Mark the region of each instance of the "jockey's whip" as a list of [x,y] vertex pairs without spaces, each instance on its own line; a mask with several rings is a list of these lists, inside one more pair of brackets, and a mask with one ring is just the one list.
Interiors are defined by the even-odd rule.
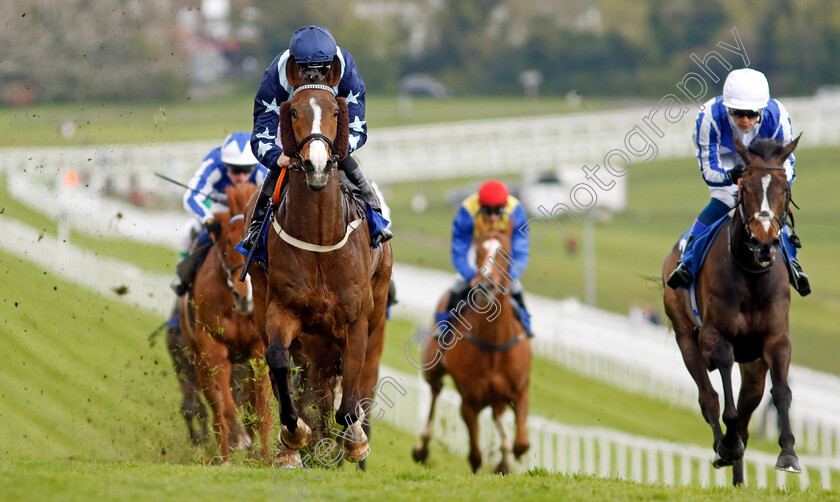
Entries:
[[155,172],[154,174],[160,178],[184,188],[185,188],[205,197],[212,201],[220,204],[227,205],[225,201],[222,201],[202,192],[192,188],[187,185],[177,181],[173,179],[159,173]]
[[260,228],[260,230],[257,241],[253,243],[251,249],[249,249],[243,269],[239,277],[239,281],[242,282],[245,280],[247,273],[254,256],[256,250],[259,246],[259,240],[261,239],[266,227],[270,220],[275,206],[274,204],[269,204],[268,210]]
[[162,331],[164,327],[166,327],[170,320],[166,320],[168,321],[165,321],[160,325],[152,331],[148,337],[148,339],[150,347],[154,345],[155,339],[158,334]]

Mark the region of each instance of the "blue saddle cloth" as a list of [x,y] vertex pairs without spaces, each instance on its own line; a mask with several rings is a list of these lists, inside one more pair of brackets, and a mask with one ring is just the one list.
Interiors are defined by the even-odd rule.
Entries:
[[688,243],[681,259],[685,264],[689,270],[692,276],[692,281],[691,285],[692,287],[701,269],[712,243],[725,222],[730,220],[728,213],[714,223],[703,232]]
[[[365,200],[365,213],[367,224],[369,229],[370,235],[374,235],[380,232],[390,224],[390,221],[372,209],[369,203]],[[253,261],[260,262],[265,262],[267,259],[266,245],[268,232],[271,223],[264,224],[260,238],[261,245],[254,255]],[[235,246],[235,250],[247,258],[248,251],[243,244],[244,240]],[[378,243],[375,248],[379,247]]]

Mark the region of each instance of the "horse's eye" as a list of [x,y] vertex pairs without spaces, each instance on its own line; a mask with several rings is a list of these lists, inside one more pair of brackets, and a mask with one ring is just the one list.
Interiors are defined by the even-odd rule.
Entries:
[[337,118],[339,114],[339,110],[336,108],[334,111],[334,118]]
[[297,117],[297,111],[295,109],[291,109],[291,117],[294,119],[298,118]]

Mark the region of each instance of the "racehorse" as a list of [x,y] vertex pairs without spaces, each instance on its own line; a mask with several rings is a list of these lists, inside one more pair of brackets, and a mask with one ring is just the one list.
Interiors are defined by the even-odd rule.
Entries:
[[[777,460],[776,469],[800,473],[789,416],[791,392],[787,382],[791,350],[789,330],[790,287],[785,265],[777,252],[790,201],[790,188],[783,165],[798,143],[798,137],[786,146],[772,139],[755,139],[748,149],[734,137],[736,151],[747,165],[739,182],[739,199],[733,217],[722,226],[713,241],[695,283],[697,307],[702,324],[695,321],[687,291],[665,287],[664,304],[666,312],[672,323],[685,365],[698,386],[700,407],[713,432],[716,468],[733,465],[733,485],[743,484],[744,479],[743,456],[749,436],[748,423],[764,392],[766,374],[769,368],[772,384],[771,396],[779,417],[781,452]],[[719,370],[723,386],[725,435],[719,423],[720,408],[717,394],[711,385],[708,372]],[[675,245],[663,264],[662,277],[664,285],[681,254]],[[731,376],[734,362],[739,362],[742,381],[736,409]]]
[[[332,92],[340,80],[341,65],[334,61],[324,78],[313,82],[302,75],[296,62],[290,58],[286,65],[288,82],[294,89],[291,99],[280,106],[280,135],[284,153],[294,160],[285,183],[282,175],[277,187],[283,191],[266,237],[267,273],[255,266],[250,272],[255,293],[255,317],[266,347],[266,359],[279,407],[281,424],[280,442],[291,450],[299,450],[309,443],[311,429],[299,416],[292,397],[289,348],[298,339],[304,353],[306,346],[319,344],[308,340],[309,336],[322,336],[336,346],[340,356],[342,395],[334,420],[345,427],[342,446],[346,460],[357,462],[365,458],[369,451],[369,443],[360,423],[365,418],[360,387],[370,337],[384,324],[392,258],[390,245],[384,244],[371,251],[369,231],[357,211],[354,199],[340,188],[337,161],[347,155],[349,143],[349,122],[346,103]],[[292,458],[278,455],[276,464],[294,464]],[[255,195],[249,205],[249,213],[256,199]]]
[[[468,458],[474,474],[481,465],[481,454],[478,443],[478,413],[487,406],[492,407],[494,421],[501,440],[502,459],[494,472],[509,474],[511,451],[518,460],[529,448],[526,427],[531,360],[531,346],[524,327],[515,317],[511,301],[509,267],[500,256],[502,249],[509,257],[511,252],[510,233],[486,232],[474,240],[476,251],[476,267],[483,276],[478,284],[469,293],[467,307],[462,301],[456,308],[457,313],[449,324],[437,338],[438,324],[424,340],[422,351],[423,376],[432,389],[432,400],[427,424],[420,434],[420,442],[412,451],[415,461],[424,462],[428,455],[428,445],[432,435],[435,405],[446,374],[451,375],[462,399],[461,412],[468,429],[470,440],[470,450]],[[512,446],[504,430],[502,416],[508,404],[513,408],[515,415],[515,439]],[[448,293],[439,302],[436,312],[443,312],[447,306]]]
[[[212,409],[214,419],[213,423],[223,462],[229,464],[231,447],[238,449],[250,447],[258,431],[261,441],[261,455],[265,458],[269,456],[271,420],[269,409],[269,378],[262,364],[265,348],[253,319],[253,299],[249,282],[235,281],[235,272],[244,265],[244,257],[234,249],[244,230],[244,210],[250,196],[256,191],[257,187],[251,183],[238,187],[229,186],[226,190],[229,211],[214,214],[214,219],[220,223],[221,232],[196,275],[189,300],[184,297],[181,302],[181,326],[188,339],[193,362],[205,397]],[[240,382],[246,389],[249,412],[253,414],[248,424],[249,434],[245,433],[237,418],[237,408],[232,390],[231,363],[249,362],[250,370],[244,382]],[[189,301],[194,305],[194,323],[190,322]]]
[[190,360],[189,344],[180,326],[176,325],[167,329],[167,346],[173,361],[174,368],[180,384],[183,397],[181,404],[181,413],[187,425],[190,439],[193,444],[199,444],[207,438],[207,410],[200,396],[201,390],[194,366]]

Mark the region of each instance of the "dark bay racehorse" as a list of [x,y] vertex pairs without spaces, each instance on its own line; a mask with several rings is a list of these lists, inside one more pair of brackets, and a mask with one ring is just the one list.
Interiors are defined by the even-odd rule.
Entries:
[[[340,189],[337,161],[347,155],[349,138],[347,108],[343,99],[335,97],[332,89],[340,80],[341,64],[335,60],[325,78],[317,82],[305,81],[294,59],[287,62],[287,80],[295,89],[290,100],[282,105],[280,111],[280,134],[285,154],[296,160],[289,170],[288,181],[267,235],[268,274],[253,266],[249,272],[254,283],[256,320],[266,345],[266,357],[283,426],[280,435],[281,444],[295,451],[309,444],[311,429],[300,417],[293,401],[290,377],[290,348],[296,339],[311,363],[316,360],[323,365],[307,371],[322,373],[317,378],[321,385],[334,369],[340,367],[342,398],[335,416],[336,422],[345,427],[343,438],[344,459],[355,462],[363,460],[369,451],[369,443],[361,425],[364,413],[359,405],[363,395],[361,384],[370,339],[384,324],[389,279],[391,275],[392,257],[388,243],[372,251],[367,226],[357,211],[355,201]],[[310,340],[312,336],[321,336],[337,349],[340,365],[329,354],[321,359],[306,348],[324,344]],[[279,455],[275,462],[286,465],[293,463],[290,458]]]
[[[790,287],[785,265],[777,250],[790,201],[790,190],[783,164],[797,146],[799,137],[786,146],[771,139],[756,139],[748,149],[735,137],[735,148],[747,166],[739,182],[739,200],[733,218],[723,225],[713,242],[696,280],[696,295],[702,326],[696,326],[686,290],[665,287],[664,302],[666,312],[671,320],[684,361],[699,390],[699,402],[704,418],[710,425],[714,434],[715,468],[733,465],[733,484],[744,482],[743,456],[749,435],[748,426],[751,415],[762,399],[766,374],[769,368],[772,384],[772,399],[779,416],[781,453],[775,467],[789,472],[800,472],[789,416],[791,393],[788,383],[788,371],[791,353],[789,334]],[[720,411],[718,396],[711,384],[708,373],[716,369],[720,372],[724,394],[724,434],[719,423]],[[680,255],[676,245],[664,262],[661,276],[665,284]],[[739,363],[742,383],[736,408],[731,375],[734,362]]]
[[[270,398],[268,374],[262,365],[265,347],[253,320],[253,298],[249,282],[235,281],[236,271],[244,265],[244,257],[234,249],[244,230],[244,210],[248,200],[257,188],[253,183],[238,187],[229,186],[226,190],[229,212],[216,213],[213,218],[221,224],[221,233],[196,275],[189,300],[185,296],[181,303],[181,326],[188,339],[192,360],[205,397],[212,409],[216,436],[224,463],[229,463],[230,447],[237,449],[250,446],[258,431],[262,445],[261,453],[264,458],[269,456],[271,419],[268,404]],[[250,417],[248,427],[250,435],[245,433],[237,418],[237,407],[234,400],[231,363],[250,363],[248,372],[243,381],[236,383],[245,387]],[[188,300],[194,308],[194,323],[190,322],[191,315],[187,304]]]
[[[431,332],[424,341],[422,361],[424,377],[432,388],[432,399],[428,421],[420,436],[421,443],[413,449],[413,459],[424,462],[428,455],[428,445],[431,438],[436,400],[443,386],[443,376],[450,374],[462,398],[461,412],[470,436],[469,460],[474,473],[481,465],[481,454],[478,443],[478,414],[484,408],[490,405],[501,442],[502,459],[495,472],[509,473],[511,452],[519,459],[529,448],[526,426],[531,359],[531,344],[521,323],[515,318],[510,293],[509,267],[501,267],[505,259],[499,259],[499,251],[503,250],[509,257],[511,252],[510,235],[487,231],[476,239],[476,268],[488,271],[478,285],[472,289],[468,299],[469,305],[459,309],[460,315],[451,321],[454,329],[452,339],[435,338]],[[507,406],[511,406],[515,413],[515,438],[512,446],[505,432],[501,418]],[[439,302],[437,311],[442,312],[447,307],[448,293]],[[461,317],[465,324],[455,319]]]

